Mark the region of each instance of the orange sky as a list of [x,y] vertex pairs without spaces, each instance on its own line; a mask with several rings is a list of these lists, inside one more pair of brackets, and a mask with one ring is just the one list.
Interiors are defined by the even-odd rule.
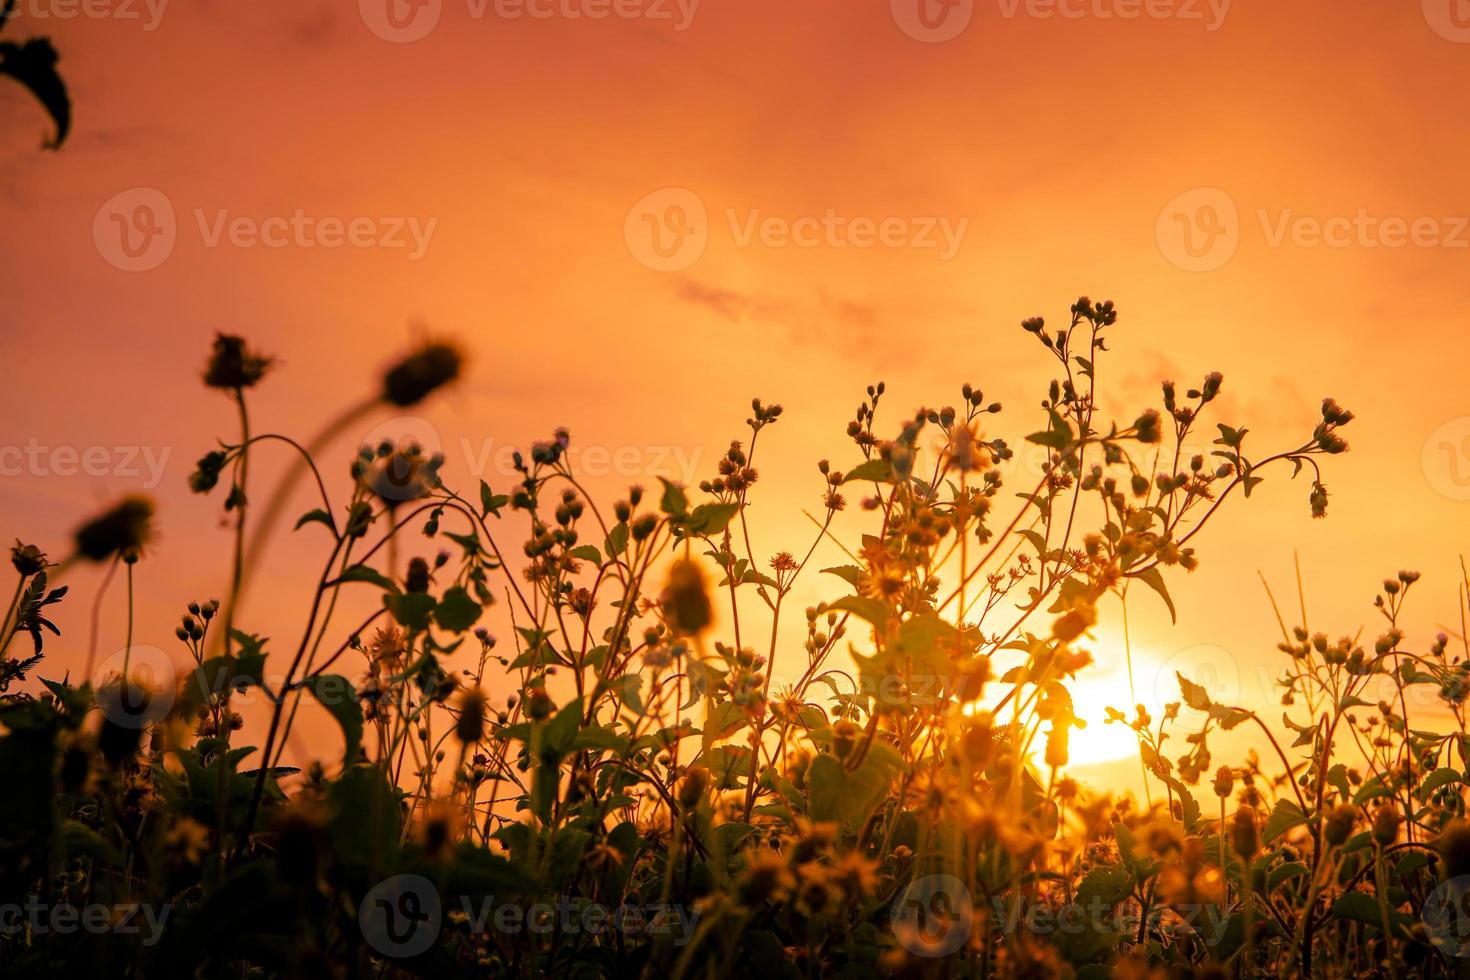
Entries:
[[[1270,481],[1202,538],[1202,568],[1176,585],[1177,627],[1144,595],[1134,618],[1135,647],[1160,664],[1200,646],[1219,648],[1245,679],[1241,699],[1263,703],[1257,669],[1276,665],[1276,627],[1255,572],[1290,597],[1293,550],[1300,552],[1313,626],[1335,634],[1380,628],[1369,603],[1379,578],[1403,566],[1424,571],[1411,639],[1455,620],[1456,565],[1470,494],[1470,401],[1463,386],[1470,230],[1462,92],[1470,76],[1469,5],[1457,0],[1371,4],[1105,0],[977,0],[919,18],[918,0],[788,3],[673,0],[437,0],[387,16],[384,0],[284,5],[97,3],[25,0],[3,36],[51,35],[76,104],[75,131],[60,154],[39,152],[45,121],[16,85],[0,85],[5,447],[40,446],[44,462],[0,475],[7,533],[60,553],[78,517],[124,490],[149,489],[162,500],[161,542],[142,567],[139,635],[166,649],[183,603],[223,591],[225,537],[215,506],[182,488],[193,461],[233,424],[227,401],[196,384],[211,333],[239,330],[285,360],[255,400],[261,424],[302,435],[360,393],[420,324],[461,338],[474,356],[470,381],[420,414],[446,447],[448,479],[473,484],[472,456],[570,427],[577,444],[607,449],[584,468],[607,491],[700,461],[706,474],[758,395],[788,409],[762,450],[757,551],[804,545],[820,456],[844,460],[841,431],[867,382],[888,381],[890,421],[918,404],[944,404],[969,380],[1008,406],[1001,434],[1025,434],[1051,368],[1016,322],[1039,312],[1058,322],[1077,293],[1114,298],[1123,313],[1102,383],[1120,416],[1155,403],[1158,380],[1225,372],[1222,419],[1250,426],[1260,449],[1306,434],[1328,392],[1356,411],[1349,456],[1330,460],[1331,517],[1309,520],[1306,482]],[[250,626],[287,642],[305,615],[295,599],[321,559],[307,534],[276,550]],[[131,219],[142,202],[172,231],[173,250],[127,258],[112,214]],[[64,606],[51,674],[84,660],[87,602]],[[62,447],[143,447],[150,455],[66,476]],[[643,212],[666,232],[683,203],[693,250],[658,259]],[[332,246],[323,219],[360,220],[363,243]],[[121,605],[104,616],[103,655],[121,645]],[[1106,622],[1097,656],[1117,668],[1117,624]],[[248,243],[249,229],[285,229],[282,247]],[[156,489],[146,461],[164,461]]]

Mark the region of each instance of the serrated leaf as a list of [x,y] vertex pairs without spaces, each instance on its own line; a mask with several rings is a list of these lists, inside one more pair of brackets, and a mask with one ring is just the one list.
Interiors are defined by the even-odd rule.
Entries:
[[1204,687],[1188,679],[1182,672],[1176,671],[1176,675],[1183,700],[1188,707],[1197,711],[1208,712],[1214,706]]
[[1464,783],[1464,779],[1458,771],[1452,768],[1440,768],[1433,771],[1418,784],[1417,790],[1421,798],[1427,798],[1429,794],[1447,785],[1458,782]]

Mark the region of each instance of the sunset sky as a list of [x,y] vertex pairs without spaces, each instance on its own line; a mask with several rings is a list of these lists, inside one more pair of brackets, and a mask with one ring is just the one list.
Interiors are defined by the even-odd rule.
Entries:
[[[234,431],[230,401],[197,382],[214,331],[241,332],[283,363],[252,397],[258,426],[303,436],[374,387],[380,369],[421,335],[458,337],[472,357],[467,381],[408,420],[374,417],[326,460],[340,493],[356,443],[408,430],[442,447],[449,483],[509,485],[502,453],[568,426],[589,482],[610,497],[628,483],[706,477],[758,396],[787,410],[762,441],[753,517],[757,553],[807,547],[821,486],[815,460],[856,461],[842,432],[867,383],[886,380],[889,426],[918,406],[954,403],[965,381],[1007,406],[992,434],[1018,441],[1033,429],[1053,364],[1017,323],[1038,313],[1059,324],[1078,294],[1114,299],[1122,313],[1102,373],[1106,409],[1127,421],[1158,402],[1158,381],[1225,372],[1217,419],[1250,428],[1258,452],[1304,441],[1328,393],[1356,412],[1348,455],[1328,460],[1329,519],[1310,519],[1307,482],[1279,473],[1200,538],[1201,569],[1173,581],[1178,623],[1147,593],[1130,610],[1141,698],[1180,663],[1235,670],[1242,704],[1268,704],[1260,672],[1280,669],[1279,634],[1258,570],[1296,621],[1293,553],[1300,554],[1311,628],[1372,638],[1382,626],[1370,602],[1382,576],[1409,567],[1425,573],[1410,609],[1412,645],[1459,623],[1456,590],[1470,500],[1470,399],[1464,384],[1470,315],[1470,136],[1457,95],[1470,84],[1470,4],[1457,0],[1366,4],[1181,0],[816,0],[803,4],[721,0],[339,0],[267,5],[23,0],[3,39],[50,35],[75,102],[74,132],[59,153],[41,151],[48,121],[20,87],[0,78],[0,280],[3,286],[3,532],[62,556],[80,519],[125,491],[158,497],[160,541],[139,567],[139,638],[183,659],[171,631],[185,603],[224,591],[228,535],[217,507],[184,487],[195,459]],[[242,617],[246,628],[294,645],[324,548],[309,528],[275,547]],[[78,570],[44,676],[83,667],[94,572]],[[1098,685],[1119,690],[1122,630],[1113,606],[1097,631]],[[102,618],[101,656],[122,647],[123,597],[114,589]],[[840,593],[813,575],[801,603]],[[854,507],[840,525],[855,537],[865,517]],[[70,456],[99,446],[89,474]],[[1101,693],[1082,700],[1100,727]],[[283,458],[258,466],[264,488]]]

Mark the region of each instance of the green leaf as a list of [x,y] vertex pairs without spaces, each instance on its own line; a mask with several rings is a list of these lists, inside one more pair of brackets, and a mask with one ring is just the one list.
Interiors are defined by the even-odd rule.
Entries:
[[479,487],[482,510],[482,516],[493,515],[499,518],[499,510],[507,504],[509,499],[507,495],[495,495],[485,481],[481,479]]
[[702,747],[707,750],[717,741],[727,737],[745,727],[749,724],[750,719],[741,706],[731,701],[711,702],[702,736]]
[[363,718],[361,704],[352,683],[345,677],[330,674],[313,676],[305,679],[302,684],[328,711],[338,723],[344,735],[344,767],[350,767],[359,753],[363,731]]
[[737,501],[726,503],[709,503],[698,506],[689,516],[685,524],[687,531],[692,534],[713,535],[723,533],[739,511],[740,505]]
[[398,586],[389,578],[377,570],[369,566],[359,564],[348,567],[338,578],[337,583],[363,582],[376,585],[388,592],[399,592]]
[[1129,576],[1138,579],[1155,591],[1163,600],[1168,608],[1171,616],[1171,622],[1177,622],[1177,615],[1176,610],[1159,569],[1156,565]]
[[1433,771],[1421,781],[1417,787],[1417,791],[1421,799],[1427,798],[1429,794],[1442,787],[1454,783],[1464,781],[1460,773],[1452,768],[1440,768]]
[[1384,785],[1378,776],[1372,776],[1365,780],[1354,795],[1353,802],[1356,806],[1376,798],[1391,796],[1392,794],[1389,788]]
[[590,749],[601,750],[610,750],[620,754],[626,753],[628,746],[628,739],[601,725],[593,724],[579,730],[569,747],[571,751]]
[[1377,927],[1381,930],[1383,923],[1382,913],[1378,901],[1374,897],[1362,892],[1354,891],[1340,896],[1332,905],[1331,914],[1336,918],[1360,922]]
[[1192,709],[1199,711],[1208,712],[1213,705],[1205,688],[1201,685],[1194,683],[1184,676],[1182,672],[1176,671],[1176,675],[1184,702]]
[[688,511],[688,500],[683,488],[664,477],[660,477],[664,490],[660,505],[663,512],[672,516],[683,517]]
[[859,587],[866,574],[861,567],[854,565],[844,565],[821,569],[823,573],[836,575],[855,589]]
[[333,850],[340,862],[365,865],[372,860],[391,863],[397,850],[402,831],[398,789],[388,781],[381,766],[366,763],[350,766],[337,780],[327,783],[331,815],[329,829]]
[[602,560],[602,554],[596,546],[592,545],[581,545],[568,552],[569,557],[575,559],[600,564]]
[[843,477],[843,483],[861,482],[894,483],[892,467],[888,461],[881,458],[874,458],[854,468]]
[[832,754],[822,753],[814,758],[808,769],[808,815],[814,822],[833,821],[841,823],[848,832],[856,832],[886,796],[894,777],[903,766],[896,753],[877,751],[879,743],[874,742],[859,767],[849,773]]
[[583,700],[579,697],[563,706],[547,724],[543,734],[543,746],[563,756],[571,747],[581,726],[583,717]]
[[384,595],[383,600],[385,606],[399,623],[410,630],[421,631],[428,628],[431,615],[437,606],[434,598],[426,593],[411,593],[399,594],[395,592]]
[[460,586],[454,586],[445,592],[434,609],[434,618],[440,628],[450,632],[460,633],[469,629],[482,615],[482,607],[471,598],[466,590]]
[[1073,436],[1071,425],[1056,412],[1052,410],[1050,429],[1028,435],[1027,441],[1048,447],[1059,451],[1064,449],[1071,443]]
[[880,628],[886,624],[888,617],[888,607],[878,599],[862,596],[847,596],[827,604],[827,609],[849,612]]
[[731,744],[722,744],[711,749],[703,755],[705,764],[715,778],[717,787],[721,789],[733,789],[744,785],[743,781],[749,772],[751,751],[748,747]]
[[294,526],[293,530],[297,530],[310,523],[320,523],[336,533],[335,525],[329,513],[319,508],[308,512],[301,517]]
[[1100,865],[1089,871],[1078,885],[1075,898],[1076,903],[1085,909],[1093,908],[1093,900],[1110,909],[1129,897],[1135,885],[1135,877],[1129,869],[1121,865]]
[[626,550],[630,535],[630,531],[626,522],[621,522],[609,531],[604,546],[604,550],[609,560],[615,560]]
[[1284,882],[1309,873],[1306,865],[1300,862],[1287,862],[1271,870],[1268,879],[1267,891],[1272,892]]
[[1269,844],[1293,828],[1309,822],[1307,816],[1296,803],[1284,799],[1277,802],[1266,822],[1263,832],[1263,841]]

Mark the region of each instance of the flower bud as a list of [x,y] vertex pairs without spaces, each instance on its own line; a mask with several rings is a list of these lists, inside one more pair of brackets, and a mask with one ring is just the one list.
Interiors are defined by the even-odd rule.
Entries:
[[1249,807],[1242,807],[1235,812],[1231,827],[1231,842],[1233,852],[1244,861],[1248,861],[1255,856],[1259,848],[1259,842],[1255,811]]
[[1396,841],[1402,820],[1401,816],[1395,807],[1386,804],[1379,807],[1375,813],[1372,826],[1373,840],[1382,847],[1388,847]]

